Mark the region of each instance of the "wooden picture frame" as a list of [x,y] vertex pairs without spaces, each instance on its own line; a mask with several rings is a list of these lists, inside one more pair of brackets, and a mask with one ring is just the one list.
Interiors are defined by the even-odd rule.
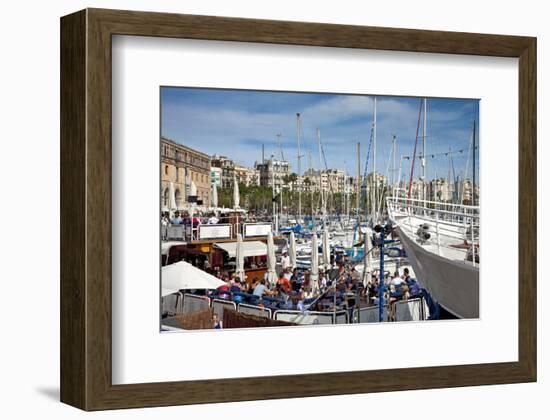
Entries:
[[[527,37],[337,25],[94,9],[87,9],[61,18],[61,401],[85,410],[93,410],[344,394],[525,382],[536,381],[536,240],[536,153],[536,38]],[[119,385],[112,385],[111,324],[111,172],[111,39],[116,34],[128,35],[369,49],[519,58],[519,219],[523,222],[518,230],[519,252],[519,326],[518,330],[519,360],[515,362],[278,376]]]

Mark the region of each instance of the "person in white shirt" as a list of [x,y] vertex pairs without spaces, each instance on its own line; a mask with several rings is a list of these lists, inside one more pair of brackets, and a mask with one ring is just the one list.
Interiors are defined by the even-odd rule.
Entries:
[[396,286],[396,287],[401,285],[404,281],[403,280],[400,276],[398,271],[396,271],[393,278],[390,283],[391,285]]
[[290,266],[289,266],[285,269],[284,270],[284,277],[290,280],[292,276],[292,270]]
[[281,258],[281,262],[282,268],[285,272],[286,270],[286,269],[290,267],[290,258],[287,252],[284,252]]
[[219,219],[213,214],[208,220],[208,224],[217,224],[219,223]]
[[327,277],[322,273],[319,274],[320,278],[319,282],[320,288],[323,292],[326,289],[327,285]]

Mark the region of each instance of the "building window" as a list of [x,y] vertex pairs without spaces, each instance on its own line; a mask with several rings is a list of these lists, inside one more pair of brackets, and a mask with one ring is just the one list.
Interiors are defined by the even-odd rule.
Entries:
[[165,165],[165,172],[164,170],[166,176],[167,174],[168,176],[168,165]]
[[179,170],[180,169],[176,168],[176,180],[174,181],[179,182]]

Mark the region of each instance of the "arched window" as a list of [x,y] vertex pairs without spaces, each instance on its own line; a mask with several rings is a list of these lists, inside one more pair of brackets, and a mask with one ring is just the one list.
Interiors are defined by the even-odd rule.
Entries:
[[165,165],[164,171],[165,175],[168,175],[168,165]]
[[163,193],[163,206],[164,206],[168,207],[169,201],[169,196],[168,198],[169,193],[169,189],[167,188],[166,188]]
[[175,199],[177,208],[180,208],[181,206],[181,194],[179,189],[176,189],[175,192]]

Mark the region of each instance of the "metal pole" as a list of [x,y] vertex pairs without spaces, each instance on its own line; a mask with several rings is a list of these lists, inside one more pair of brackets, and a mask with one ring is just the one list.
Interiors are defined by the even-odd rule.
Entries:
[[325,221],[326,206],[325,199],[324,190],[322,180],[322,160],[321,141],[321,137],[320,130],[321,129],[317,128],[318,150],[319,148],[319,181],[321,200],[321,206],[322,220]]
[[423,202],[424,212],[426,207],[426,134],[427,126],[426,128],[427,122],[427,100],[428,99],[424,98],[424,110],[423,133],[423,144],[422,161],[421,159],[422,167],[422,174]]
[[392,189],[395,185],[396,174],[395,173],[397,169],[396,166],[396,135],[393,135],[392,141],[393,151],[393,158],[392,177]]
[[[272,166],[271,178],[272,186],[272,201],[273,221],[277,234],[278,227],[276,211],[275,192],[275,181],[273,163],[273,156],[270,162]],[[265,164],[268,165],[268,170],[269,168],[269,163]]]
[[361,157],[360,152],[360,142],[358,142],[357,145],[357,164],[358,162],[357,173],[356,204],[356,209],[357,221],[359,224],[359,220],[360,210],[359,212],[360,204],[360,195],[361,173],[361,165],[360,161]]
[[302,214],[301,209],[301,183],[300,179],[301,175],[301,155],[300,144],[301,126],[300,113],[297,113],[297,152],[298,176],[297,182],[298,184],[298,223],[301,223],[301,218]]
[[384,263],[384,252],[385,232],[385,228],[383,227],[380,234],[381,235],[380,254],[380,275],[379,298],[379,323],[384,321]]
[[376,215],[377,191],[378,187],[377,183],[376,170],[376,145],[377,123],[377,99],[378,98],[374,97],[374,103],[373,126],[373,178],[374,184],[373,182],[374,187],[373,206],[373,217],[375,218],[374,222],[375,224],[378,217],[377,213]]
[[473,164],[472,171],[473,175],[472,190],[472,205],[475,206],[476,204],[475,195],[476,173],[476,123],[474,119],[473,126],[473,144],[472,151],[473,155],[472,156]]

